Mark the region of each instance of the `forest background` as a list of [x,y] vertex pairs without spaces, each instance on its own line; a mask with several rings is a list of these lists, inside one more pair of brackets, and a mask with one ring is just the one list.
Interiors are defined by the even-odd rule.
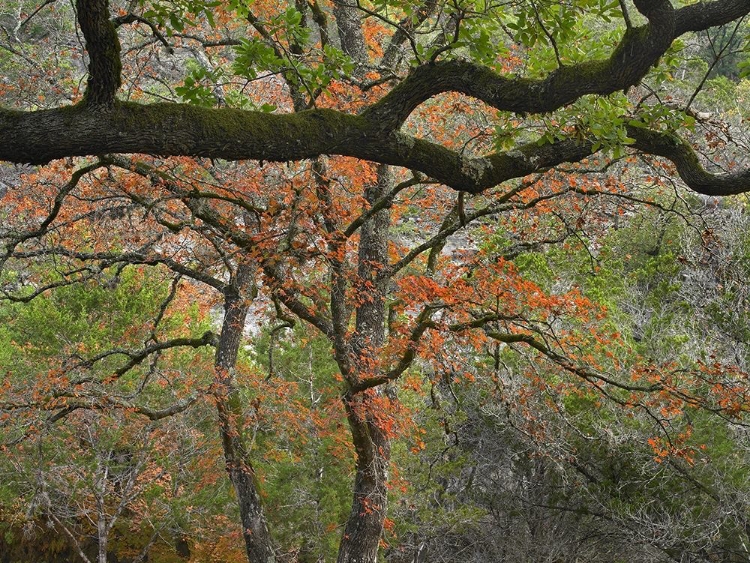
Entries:
[[747,425],[750,359],[750,228],[747,210],[750,101],[750,7],[746,1],[452,0],[346,2],[5,0],[0,12],[0,310],[0,561],[170,562],[183,561],[314,562],[746,562],[750,556],[750,455]]

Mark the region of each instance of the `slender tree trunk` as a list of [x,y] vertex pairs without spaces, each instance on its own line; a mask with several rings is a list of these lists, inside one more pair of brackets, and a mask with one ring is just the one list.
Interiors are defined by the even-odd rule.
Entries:
[[98,557],[97,559],[98,563],[107,563],[108,537],[108,528],[105,515],[103,511],[103,506],[99,508],[99,512],[97,522],[98,548]]
[[239,266],[232,289],[225,294],[225,314],[215,360],[217,394],[216,399],[222,444],[228,475],[236,491],[247,555],[249,563],[274,563],[275,553],[257,486],[255,475],[243,438],[244,428],[242,406],[234,381],[234,371],[250,300],[246,294],[252,285],[253,270],[245,264]]
[[106,505],[105,501],[108,475],[109,469],[107,461],[102,459],[103,453],[97,454],[97,470],[98,482],[96,488],[97,524],[98,547],[97,560],[98,563],[107,563],[107,556],[109,527],[107,523]]
[[[377,417],[376,409],[383,407],[374,404],[374,400],[385,392],[381,389],[372,389],[365,392],[343,397],[356,455],[356,469],[352,507],[339,548],[338,563],[376,563],[387,510],[387,488],[390,457],[390,439],[386,431],[381,427],[382,417]],[[382,275],[387,264],[387,252],[390,222],[390,212],[384,208],[363,225],[360,237],[358,274],[361,285],[371,289],[356,310],[356,333],[352,341],[354,363],[358,368],[358,378],[372,375],[372,366],[377,368],[385,338],[386,298],[388,279]],[[382,165],[378,167],[378,182],[366,190],[365,196],[370,205],[384,196],[391,187],[392,177],[389,167]]]
[[353,59],[354,63],[359,67],[355,70],[356,75],[362,73],[368,61],[367,49],[362,26],[362,14],[356,7],[356,3],[352,1],[340,0],[334,0],[333,8],[333,12],[335,19],[339,38],[342,50]]

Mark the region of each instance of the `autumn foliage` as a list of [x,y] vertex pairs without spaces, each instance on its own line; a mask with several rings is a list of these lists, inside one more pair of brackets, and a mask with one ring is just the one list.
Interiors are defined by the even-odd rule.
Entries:
[[[12,43],[0,45],[0,131],[8,140],[0,159],[21,164],[0,168],[0,446],[7,459],[0,464],[0,548],[15,554],[39,537],[38,559],[110,561],[485,561],[741,560],[748,554],[747,421],[750,365],[745,200],[713,198],[747,192],[744,118],[731,107],[707,118],[700,110],[723,92],[748,93],[739,62],[719,80],[712,74],[747,30],[742,2],[516,2],[243,2],[78,0],[72,4],[14,2],[0,22]],[[688,53],[714,50],[703,75]],[[35,121],[51,141],[22,135]]]

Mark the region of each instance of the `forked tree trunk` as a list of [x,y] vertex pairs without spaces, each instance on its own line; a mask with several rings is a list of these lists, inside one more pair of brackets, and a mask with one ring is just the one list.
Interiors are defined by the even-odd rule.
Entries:
[[347,402],[346,410],[357,457],[352,509],[346,525],[339,549],[337,563],[376,563],[385,518],[387,513],[387,493],[388,471],[390,460],[390,444],[389,439],[371,415],[371,407],[367,397],[361,394]]
[[[384,391],[379,388],[344,397],[344,401],[356,456],[356,468],[352,507],[339,548],[338,563],[375,563],[387,512],[387,488],[390,457],[390,438],[381,425],[383,418],[374,410],[383,406],[374,405],[373,399]],[[387,252],[390,222],[390,213],[386,208],[372,216],[361,228],[358,273],[362,286],[370,288],[356,311],[356,333],[352,341],[352,351],[355,356],[354,363],[361,367],[359,377],[372,375],[370,366],[377,365],[385,340],[386,296],[388,280],[383,274],[388,260]],[[392,174],[388,166],[380,165],[378,169],[378,182],[366,189],[365,196],[371,205],[385,195],[392,187]]]
[[242,406],[234,381],[234,371],[250,300],[245,296],[251,284],[252,271],[248,265],[242,265],[238,268],[233,290],[225,293],[225,314],[215,360],[217,393],[216,400],[222,444],[228,475],[236,491],[247,555],[249,563],[275,563],[275,554],[251,462],[243,440],[244,426]]

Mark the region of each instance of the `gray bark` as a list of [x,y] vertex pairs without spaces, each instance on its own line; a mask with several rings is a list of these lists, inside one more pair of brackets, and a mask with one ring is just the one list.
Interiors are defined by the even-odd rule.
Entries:
[[248,291],[253,283],[253,271],[248,265],[242,264],[238,268],[233,285],[226,291],[224,304],[225,312],[221,334],[216,352],[217,393],[216,400],[222,444],[228,475],[236,491],[247,555],[249,563],[274,563],[275,553],[257,485],[255,473],[243,439],[243,410],[233,376],[250,301]]

